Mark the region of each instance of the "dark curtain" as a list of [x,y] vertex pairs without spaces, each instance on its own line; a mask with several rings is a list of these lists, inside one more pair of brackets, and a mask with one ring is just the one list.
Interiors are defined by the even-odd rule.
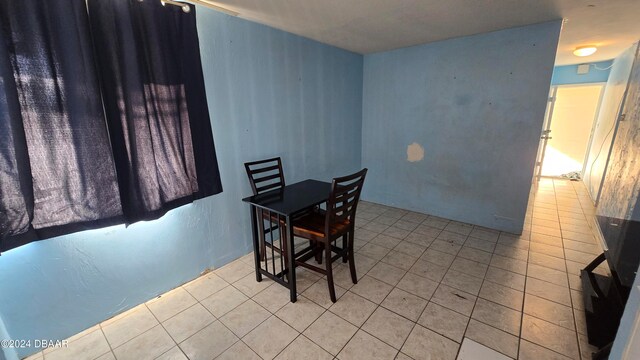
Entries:
[[121,209],[115,169],[104,119],[84,0],[65,0],[47,1],[29,0],[11,1],[1,0],[0,5],[0,163],[0,252],[37,239],[120,222]]
[[158,218],[170,209],[203,197],[222,192],[208,111],[195,22],[195,7],[185,14],[179,7],[163,6],[156,0],[90,0],[87,7],[85,0],[0,0],[0,252],[40,239],[110,225]]
[[199,198],[218,193],[222,190],[215,154],[202,73],[194,6],[188,14],[176,6],[162,6],[158,0],[91,0],[89,4],[89,15],[101,78],[105,109],[117,170],[123,209],[127,222],[152,219],[175,207]]

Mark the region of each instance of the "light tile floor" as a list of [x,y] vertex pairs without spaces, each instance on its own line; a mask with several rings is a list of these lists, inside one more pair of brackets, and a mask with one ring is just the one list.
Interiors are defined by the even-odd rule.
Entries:
[[290,303],[287,289],[266,279],[261,283],[256,283],[251,254],[72,337],[68,348],[48,351],[34,355],[34,359],[188,359],[483,359],[588,359],[591,348],[586,341],[579,270],[601,251],[590,228],[594,209],[582,183],[544,179],[532,191],[524,233],[518,236],[427,215],[365,202],[359,208],[356,236],[356,259],[359,281],[355,286],[351,283],[348,267],[338,262],[335,277],[338,303],[330,303],[325,279],[304,269],[298,269],[298,288],[301,295],[295,304]]

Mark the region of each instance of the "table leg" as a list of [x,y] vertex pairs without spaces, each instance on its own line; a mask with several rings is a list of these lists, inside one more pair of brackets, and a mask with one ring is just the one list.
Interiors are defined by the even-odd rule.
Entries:
[[292,219],[289,215],[286,219],[287,228],[289,245],[287,250],[288,254],[289,281],[290,295],[290,301],[294,303],[297,301],[296,277],[295,260],[294,237]]
[[262,281],[262,275],[260,271],[261,264],[260,263],[260,259],[259,248],[260,250],[257,222],[258,220],[256,214],[256,207],[253,205],[250,206],[251,216],[252,237],[253,241],[254,255],[256,278],[257,283]]

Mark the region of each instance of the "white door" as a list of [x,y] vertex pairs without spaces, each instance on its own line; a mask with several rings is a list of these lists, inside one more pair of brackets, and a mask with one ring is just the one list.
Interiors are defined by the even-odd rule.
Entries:
[[549,138],[544,148],[540,175],[555,177],[574,172],[583,175],[585,160],[591,138],[593,127],[597,114],[603,90],[605,84],[587,84],[583,85],[558,86],[553,97],[552,106],[547,127]]

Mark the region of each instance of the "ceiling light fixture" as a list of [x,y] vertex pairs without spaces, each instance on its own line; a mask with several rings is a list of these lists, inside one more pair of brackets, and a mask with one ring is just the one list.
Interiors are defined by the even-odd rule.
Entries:
[[595,53],[597,50],[596,46],[592,45],[588,45],[586,46],[582,46],[575,48],[574,52],[572,53],[576,56],[582,57],[589,56]]

